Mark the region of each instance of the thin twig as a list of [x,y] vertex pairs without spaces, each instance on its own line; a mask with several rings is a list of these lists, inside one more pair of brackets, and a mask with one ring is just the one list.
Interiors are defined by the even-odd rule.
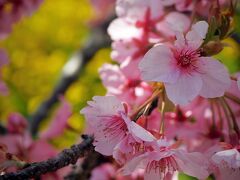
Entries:
[[28,164],[26,168],[23,169],[16,172],[10,173],[5,174],[0,176],[0,180],[19,180],[28,179],[36,177],[38,177],[49,172],[53,172],[57,170],[67,166],[71,164],[75,164],[80,157],[83,157],[89,152],[93,149],[92,142],[93,144],[93,137],[91,136],[86,135],[82,135],[83,140],[80,144],[74,145],[69,149],[66,149],[59,153],[56,157],[52,158],[49,159],[45,161],[32,163]]

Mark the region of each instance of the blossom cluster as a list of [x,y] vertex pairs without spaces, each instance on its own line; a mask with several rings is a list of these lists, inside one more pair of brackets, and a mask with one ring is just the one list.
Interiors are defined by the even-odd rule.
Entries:
[[[55,113],[49,126],[44,130],[39,133],[39,138],[35,139],[32,137],[28,130],[30,125],[25,117],[18,113],[13,112],[8,115],[6,129],[8,133],[0,135],[0,172],[3,173],[14,172],[20,168],[17,167],[29,163],[42,161],[56,156],[59,150],[55,147],[49,142],[56,138],[61,136],[68,127],[68,120],[72,113],[72,108],[70,104],[62,96],[60,99],[61,104]],[[49,179],[60,180],[69,173],[70,169],[69,166],[58,171],[46,174],[41,177],[44,179]]]
[[104,64],[99,70],[100,77],[107,90],[106,96],[95,96],[81,112],[85,116],[88,126],[88,132],[94,135],[94,142],[95,150],[106,156],[112,156],[116,163],[102,165],[93,171],[91,179],[97,180],[101,173],[102,179],[136,179],[143,178],[148,180],[161,179],[173,179],[178,171],[200,179],[205,179],[211,175],[218,179],[226,179],[237,180],[240,176],[240,132],[239,128],[240,122],[239,116],[240,94],[237,81],[237,75],[230,75],[224,64],[213,57],[223,49],[224,45],[221,41],[230,36],[235,5],[233,1],[197,0],[117,0],[116,5],[117,18],[111,22],[108,32],[112,40],[112,49],[111,58],[117,63],[113,64]]

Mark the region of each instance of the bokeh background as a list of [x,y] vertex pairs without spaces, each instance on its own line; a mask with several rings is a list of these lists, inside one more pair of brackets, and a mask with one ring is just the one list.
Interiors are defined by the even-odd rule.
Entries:
[[[10,112],[19,112],[28,119],[30,115],[36,111],[39,106],[46,98],[50,96],[53,89],[60,79],[61,73],[65,63],[69,60],[74,53],[80,49],[87,40],[89,36],[90,28],[97,15],[95,11],[88,0],[57,0],[59,1],[46,0],[40,5],[39,9],[32,14],[32,16],[23,18],[13,26],[13,30],[7,38],[0,42],[0,47],[5,49],[8,53],[10,63],[3,68],[3,79],[7,84],[9,88],[9,92],[7,96],[0,96],[0,119],[4,124]],[[86,101],[96,94],[100,95],[104,95],[105,91],[98,76],[97,70],[103,62],[110,61],[110,48],[99,51],[81,73],[78,80],[69,87],[65,95],[65,99],[70,102],[73,108],[73,113],[68,122],[74,130],[68,130],[54,143],[58,146],[67,147],[75,142],[84,128],[84,122],[83,118],[79,113],[80,109],[86,104]],[[43,130],[51,116],[42,123],[41,127]],[[54,111],[49,114],[54,114]]]
[[[87,40],[90,35],[90,29],[91,25],[96,19],[98,15],[88,0],[45,0],[39,8],[32,16],[24,18],[14,25],[12,33],[4,40],[0,42],[0,47],[6,49],[8,53],[10,63],[3,68],[3,79],[7,84],[9,88],[9,94],[6,96],[0,96],[0,121],[4,124],[10,112],[19,112],[28,119],[32,113],[34,113],[42,102],[50,95],[53,89],[59,81],[64,64],[69,60],[71,56],[81,48]],[[70,102],[73,108],[73,113],[68,121],[73,130],[66,129],[60,137],[53,140],[52,144],[60,149],[69,146],[78,140],[79,136],[84,130],[84,119],[79,113],[80,109],[86,105],[86,101],[95,95],[105,95],[105,90],[98,76],[98,69],[103,63],[111,61],[110,57],[111,47],[105,49],[101,49],[84,69],[79,76],[78,80],[69,87],[65,95],[66,100]],[[231,38],[225,40],[226,48],[216,57],[220,60],[228,67],[231,73],[235,73],[240,70],[240,45],[234,40]],[[41,125],[41,129],[44,129],[47,125],[58,105],[57,103],[56,106]],[[236,29],[236,33],[240,34],[240,14],[238,10],[236,16],[235,25]]]

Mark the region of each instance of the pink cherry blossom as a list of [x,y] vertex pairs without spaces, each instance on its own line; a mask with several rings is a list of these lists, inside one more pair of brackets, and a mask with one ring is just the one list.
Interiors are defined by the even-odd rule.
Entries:
[[151,145],[156,139],[153,135],[138,124],[132,121],[130,122],[130,119],[125,115],[123,115],[123,119],[124,117],[125,121],[129,121],[128,125],[127,123],[128,132],[126,136],[115,146],[113,154],[113,158],[120,164],[124,164],[134,157],[141,154],[143,151],[144,150],[149,149]]
[[9,133],[14,134],[23,134],[25,131],[27,127],[27,125],[28,125],[26,120],[21,114],[17,113],[11,113],[8,118],[7,127]]
[[113,165],[109,163],[104,163],[106,164],[103,164],[93,169],[93,172],[92,170],[90,180],[106,180],[113,179],[116,173],[116,171]]
[[159,139],[153,147],[154,149],[151,151],[147,151],[140,155],[135,157],[131,160],[126,163],[122,169],[123,174],[127,175],[136,170],[137,169],[145,169],[145,180],[165,179],[170,177],[176,171],[183,172],[189,175],[202,179],[206,178],[209,174],[207,170],[207,161],[202,154],[198,153],[189,153],[183,150],[179,149],[172,148],[169,144],[165,139]]
[[131,60],[135,53],[139,49],[131,42],[133,41],[127,40],[121,40],[119,41],[115,41],[112,43],[112,47],[111,58],[119,63],[124,63],[122,62],[127,61]]
[[52,120],[50,125],[49,126],[45,131],[41,132],[41,138],[46,139],[51,139],[60,136],[67,127],[67,122],[69,118],[72,114],[72,108],[70,104],[65,100],[63,96],[61,97],[60,98],[61,105],[57,110],[57,111],[54,116]]
[[226,150],[220,151],[216,153],[212,156],[211,160],[214,166],[216,166],[217,169],[215,173],[217,177],[216,178],[220,180],[226,180],[224,179],[238,180],[240,176],[240,154],[238,150],[236,149],[228,149],[230,150]]
[[84,114],[88,124],[94,131],[95,143],[94,141],[95,150],[105,155],[112,155],[114,147],[126,136],[127,130],[127,124],[130,123],[130,119],[123,118],[123,114],[127,114],[127,109],[125,105],[114,96],[95,96],[92,101],[88,101],[88,106],[81,110],[81,113]]
[[192,29],[185,36],[181,33],[177,33],[177,39],[173,47],[169,47],[165,45],[158,45],[149,50],[140,63],[139,66],[142,75],[142,79],[146,81],[152,81],[163,82],[165,86],[167,95],[171,101],[177,104],[186,104],[194,99],[198,95],[207,98],[212,98],[222,96],[229,87],[231,82],[227,70],[223,64],[211,57],[202,57],[199,48],[203,42],[208,29],[208,24],[204,21],[200,21],[192,26]]
[[128,19],[130,21],[135,21],[143,19],[143,17],[148,9],[151,11],[151,19],[156,19],[160,17],[164,14],[163,7],[163,5],[158,1],[160,0],[147,0],[149,1],[143,0],[118,0],[116,6],[116,12],[119,17],[124,17]]
[[117,96],[120,100],[126,102],[130,105],[139,105],[145,101],[150,96],[152,92],[151,88],[146,82],[142,82],[140,79],[139,73],[137,68],[135,68],[137,62],[131,62],[131,63],[126,66],[127,67],[122,67],[122,68],[116,65],[105,64],[100,68],[99,73],[104,85],[107,89],[107,94],[109,95],[113,95]]
[[[14,155],[21,160],[25,161],[30,163],[35,162],[46,160],[53,157],[57,155],[58,151],[45,139],[41,139],[33,140],[29,133],[25,130],[27,130],[27,122],[25,118],[19,114],[15,113],[9,114],[7,126],[8,132],[8,133],[0,136],[0,142],[7,146],[8,152]],[[67,172],[69,172],[69,168],[67,167],[55,172],[51,173],[47,173],[47,174],[42,176],[43,179],[54,179],[58,180],[62,179]],[[11,172],[16,171],[16,168],[11,167],[6,169],[6,172]]]

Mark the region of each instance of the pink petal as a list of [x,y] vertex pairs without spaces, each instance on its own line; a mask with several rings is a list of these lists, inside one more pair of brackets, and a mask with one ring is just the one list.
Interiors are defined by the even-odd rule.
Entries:
[[208,27],[209,27],[208,23],[205,21],[200,21],[198,22],[192,26],[192,31],[198,32],[196,33],[203,39],[205,38],[208,31]]
[[207,167],[204,163],[208,162],[207,161],[207,160],[202,154],[194,152],[195,153],[191,153],[185,152],[181,150],[177,150],[176,152],[175,150],[175,159],[177,163],[179,168],[178,171],[182,172],[191,176],[196,177],[200,179],[205,179],[209,176],[209,172],[207,171]]
[[190,19],[185,15],[181,13],[175,12],[170,12],[164,19],[164,20],[159,23],[157,23],[156,28],[161,32],[168,36],[170,36],[174,37],[177,31],[178,32],[184,32],[189,29],[190,23]]
[[31,145],[31,148],[28,153],[28,157],[30,162],[36,162],[46,160],[55,156],[56,156],[57,152],[57,150],[52,146],[50,144],[43,140],[39,140],[35,142]]
[[141,29],[140,29],[136,27],[132,24],[128,23],[125,19],[121,18],[118,18],[111,22],[111,23],[108,28],[108,34],[110,35],[111,39],[116,41],[117,40],[126,40],[134,38],[137,38],[141,36]]
[[119,111],[123,111],[124,113],[124,108],[121,102],[114,96],[94,96],[93,99],[93,101],[88,101],[89,106],[81,110],[80,113],[87,115],[95,116],[108,115],[115,115],[119,113]]
[[183,49],[186,45],[186,41],[183,33],[181,32],[176,32],[176,40],[174,44],[175,45],[177,49]]
[[120,86],[126,81],[126,79],[120,69],[119,66],[115,65],[108,64],[104,64],[99,70],[99,73],[101,78],[104,85],[107,89],[109,94],[120,94],[121,92]]
[[218,168],[216,174],[216,179],[220,179],[223,180],[227,179],[232,180],[238,180],[240,176],[240,153],[235,149],[231,149],[227,150],[221,151],[213,155],[211,159],[215,166]]
[[132,121],[131,122],[129,126],[129,130],[132,134],[133,136],[141,139],[142,141],[151,142],[157,139],[148,131],[143,128],[139,125]]
[[129,175],[134,171],[139,168],[144,169],[145,169],[145,168],[147,165],[147,163],[143,163],[144,159],[145,161],[148,154],[146,153],[141,155],[140,155],[136,157],[135,157],[131,160],[126,163],[121,170],[121,173],[124,175]]
[[162,45],[159,45],[152,48],[147,52],[142,60],[139,64],[139,68],[141,72],[142,79],[146,81],[168,82],[175,82],[179,76],[179,72],[177,68],[174,67],[173,62],[174,64],[174,59],[173,54],[170,49],[170,48],[167,47]]
[[127,18],[129,21],[133,21],[141,20],[143,19],[147,9],[149,9],[151,14],[151,19],[153,19],[161,17],[164,12],[162,3],[157,0],[118,0],[117,3],[116,8],[116,12],[118,16]]
[[157,168],[156,171],[153,167],[150,171],[151,172],[145,172],[144,176],[144,180],[163,180],[164,179],[165,180],[163,173],[161,173]]
[[133,149],[132,143],[135,143],[136,142],[134,138],[133,138],[131,134],[127,134],[126,137],[123,138],[114,148],[113,154],[113,158],[115,159],[117,163],[121,165],[125,164],[128,159],[131,158],[132,158],[131,151],[132,153]]
[[50,139],[55,138],[61,135],[67,127],[67,122],[70,117],[72,114],[72,108],[69,102],[66,101],[64,97],[60,97],[61,105],[58,109],[53,118],[49,126],[46,130],[41,133],[41,138]]
[[223,64],[216,60],[210,57],[200,57],[199,60],[199,69],[201,73],[201,77],[203,82],[203,84],[202,88],[200,92],[200,95],[206,98],[211,98],[223,96],[225,91],[230,87],[231,83],[231,81],[227,70]]
[[204,21],[201,21],[197,22],[197,23],[193,25],[191,31],[188,32],[186,36],[187,41],[189,46],[190,46],[194,49],[196,49],[200,47],[203,42],[204,39],[207,33],[208,29],[208,23]]
[[176,104],[185,105],[195,98],[199,93],[202,87],[202,81],[199,75],[195,74],[182,74],[179,78],[177,82],[173,84],[167,83],[165,83],[166,92],[168,97],[172,102]]
[[[101,153],[102,154],[107,156],[111,156],[113,153],[113,151],[117,144],[123,139],[124,139],[125,135],[124,133],[117,134],[119,135],[117,137],[115,133],[113,136],[109,137],[104,137],[104,135],[103,135],[99,133],[100,134],[96,134],[94,135],[98,138],[97,141],[94,142],[95,149],[96,151]],[[115,138],[114,136],[115,134]],[[102,135],[102,139],[101,137]]]
[[226,165],[223,163],[225,162],[229,168],[233,168],[236,169],[240,168],[240,153],[235,149],[229,149],[231,150],[226,150],[218,152],[212,156],[212,161],[218,165],[218,166],[222,166]]

